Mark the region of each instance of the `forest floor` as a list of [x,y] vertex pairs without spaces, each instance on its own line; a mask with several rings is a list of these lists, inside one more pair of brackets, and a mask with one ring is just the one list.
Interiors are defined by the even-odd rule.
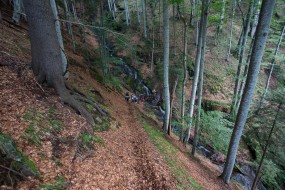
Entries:
[[[217,166],[201,156],[191,157],[185,152],[189,151],[181,146],[179,142],[169,137],[164,139],[170,142],[179,150],[174,154],[169,154],[171,158],[167,158],[161,154],[149,136],[141,119],[146,114],[142,104],[133,104],[125,101],[123,95],[111,89],[107,88],[92,78],[87,68],[83,65],[71,65],[69,82],[81,90],[90,89],[102,97],[102,103],[112,118],[110,130],[94,133],[98,140],[94,145],[94,150],[82,151],[78,143],[81,133],[91,128],[84,119],[62,103],[54,91],[37,83],[29,67],[30,55],[28,35],[26,30],[15,28],[4,20],[0,24],[0,113],[0,131],[10,135],[17,145],[18,149],[34,161],[41,174],[40,179],[27,179],[18,183],[15,187],[2,186],[0,189],[33,189],[42,188],[59,183],[60,178],[65,178],[63,186],[67,189],[95,189],[100,190],[115,189],[119,190],[128,189],[159,189],[177,189],[178,180],[167,164],[167,159],[179,159],[178,166],[184,170],[199,185],[200,189],[218,190],[227,189],[239,189],[235,184],[225,185],[218,177],[220,172]],[[47,125],[58,120],[60,124],[60,130],[55,131],[43,131],[41,126]],[[40,139],[35,143],[35,139],[40,132]],[[28,133],[32,127],[36,133]],[[27,140],[27,135],[36,135]],[[95,119],[100,122],[100,118]]]

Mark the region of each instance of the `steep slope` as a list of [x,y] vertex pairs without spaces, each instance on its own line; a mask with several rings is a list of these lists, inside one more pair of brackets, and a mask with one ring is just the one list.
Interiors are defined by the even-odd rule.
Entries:
[[[40,179],[27,179],[17,184],[16,189],[31,189],[53,187],[73,189],[176,189],[177,180],[167,165],[165,159],[158,151],[144,130],[141,120],[141,114],[136,107],[141,111],[143,105],[131,104],[125,101],[122,94],[106,87],[94,80],[89,73],[88,66],[81,62],[70,66],[70,76],[69,83],[75,86],[81,91],[88,89],[93,93],[101,97],[100,102],[111,114],[110,130],[101,132],[90,132],[90,127],[83,118],[63,104],[53,90],[38,84],[29,68],[30,54],[27,31],[13,26],[3,20],[0,24],[0,95],[1,107],[0,130],[9,135],[15,140],[20,150],[35,162],[41,174]],[[237,189],[233,186],[226,186],[217,179],[218,171],[203,166],[199,161],[187,158],[184,153],[179,152],[171,157],[179,157],[181,161],[181,167],[188,171],[187,173],[204,189]],[[96,135],[96,142],[86,147],[84,143],[83,135]],[[96,118],[98,129],[103,122],[101,118]],[[13,187],[2,186],[1,189],[12,189]],[[77,54],[77,59],[82,60]]]

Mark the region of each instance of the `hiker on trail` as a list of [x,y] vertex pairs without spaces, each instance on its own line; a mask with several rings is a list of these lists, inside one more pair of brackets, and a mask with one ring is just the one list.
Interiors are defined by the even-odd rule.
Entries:
[[131,97],[131,101],[135,103],[139,102],[138,101],[138,99],[136,95],[132,94]]
[[125,97],[125,99],[128,103],[130,98],[129,92],[126,92]]

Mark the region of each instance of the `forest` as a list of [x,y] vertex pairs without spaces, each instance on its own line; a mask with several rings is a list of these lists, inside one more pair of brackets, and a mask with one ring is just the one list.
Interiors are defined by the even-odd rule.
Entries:
[[221,190],[285,190],[285,0],[98,0],[0,0],[0,189],[36,189],[53,190],[76,189],[113,190],[133,189],[152,190],[196,189]]

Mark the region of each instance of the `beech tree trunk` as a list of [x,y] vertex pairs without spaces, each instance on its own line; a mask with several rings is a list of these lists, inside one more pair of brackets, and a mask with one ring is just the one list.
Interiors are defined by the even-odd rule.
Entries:
[[229,61],[229,57],[231,52],[232,44],[232,39],[233,29],[233,25],[235,13],[236,4],[236,0],[232,0],[232,15],[230,29],[229,45],[227,55],[226,60]]
[[125,13],[126,23],[128,27],[129,25],[129,17],[130,19],[129,15],[128,4],[127,0],[124,0]]
[[256,35],[252,53],[244,92],[242,98],[240,108],[239,108],[233,132],[231,138],[229,148],[227,153],[227,157],[225,165],[223,172],[221,176],[224,182],[228,184],[232,173],[237,153],[239,143],[246,121],[251,101],[254,94],[255,89],[258,78],[258,74],[260,69],[260,66],[267,39],[274,6],[275,4],[275,0],[263,0],[259,17],[259,22],[257,26]]
[[173,103],[175,94],[178,81],[178,77],[177,75],[173,85],[172,90],[171,96],[170,99],[170,117],[169,121],[168,132],[167,132],[170,137],[171,133],[172,122],[173,108]]
[[225,0],[222,0],[222,8],[220,16],[220,21],[218,26],[217,27],[215,42],[216,45],[217,42],[221,31],[222,31],[224,19],[225,13]]
[[189,112],[189,122],[187,131],[186,135],[187,135],[184,141],[184,142],[185,147],[190,137],[191,130],[192,126],[193,116],[195,100],[197,88],[199,74],[200,66],[201,55],[203,38],[203,28],[207,27],[206,26],[206,21],[205,21],[208,9],[209,1],[210,0],[203,0],[202,5],[201,18],[200,22],[199,35],[198,45],[197,49],[195,62],[194,77],[192,85],[192,89],[191,94]]
[[208,6],[206,6],[206,9],[204,15],[204,22],[202,30],[202,38],[201,57],[200,64],[199,77],[198,96],[198,111],[196,115],[196,119],[194,137],[192,151],[192,155],[195,156],[196,148],[197,144],[198,146],[199,134],[200,119],[201,113],[201,107],[203,91],[203,86],[204,68],[205,56],[206,42],[207,32],[208,14]]
[[147,20],[146,15],[146,4],[145,0],[142,0],[142,7],[143,21],[143,25],[144,37],[146,40],[147,36],[147,22],[146,18]]
[[60,24],[58,18],[58,13],[56,5],[55,0],[50,0],[50,2],[53,13],[55,20],[55,26],[56,32],[60,47],[60,50],[62,62],[62,67],[63,73],[61,74],[65,75],[67,72],[67,59],[65,55],[64,48],[63,40],[61,32]]
[[261,2],[260,0],[255,0],[254,5],[254,17],[251,27],[250,35],[252,39],[254,36],[256,31],[256,27],[258,22],[258,17],[260,12],[260,8]]
[[169,82],[169,15],[168,4],[168,0],[163,0],[163,26],[164,46],[164,61],[163,59],[164,65],[164,92],[165,106],[164,125],[164,132],[167,133],[169,124],[170,112],[170,101]]
[[185,18],[183,18],[184,24],[184,41],[183,60],[183,77],[182,90],[182,94],[181,111],[181,129],[180,140],[183,141],[183,136],[185,125],[185,91],[187,79],[187,26],[188,28],[187,22]]
[[29,25],[29,34],[31,43],[32,61],[32,67],[33,71],[37,78],[40,83],[46,82],[50,86],[56,89],[56,90],[63,102],[68,104],[74,109],[85,117],[90,124],[94,125],[94,120],[91,114],[74,99],[67,90],[65,86],[64,81],[62,74],[62,67],[61,52],[59,42],[57,36],[54,21],[55,23],[54,17],[51,6],[49,1],[25,0],[24,3],[25,8]]
[[250,59],[252,52],[254,42],[254,38],[253,40],[252,38],[251,45],[247,59],[243,74],[241,81],[240,88],[238,94],[238,99],[236,108],[238,111],[240,104],[240,103],[244,89],[246,77],[248,72],[249,62],[250,64]]
[[253,9],[253,4],[252,2],[249,6],[249,10],[248,11],[246,20],[243,26],[243,34],[241,46],[241,53],[239,58],[239,62],[236,75],[235,82],[234,92],[232,100],[231,111],[231,116],[233,117],[236,115],[238,95],[238,91],[240,83],[240,78],[242,66],[246,48],[248,33],[250,24],[250,20],[252,15]]
[[23,0],[13,0],[13,14],[12,18],[15,23],[17,24],[21,23],[20,22],[21,15],[25,17],[24,14],[25,16],[25,12],[23,4]]

